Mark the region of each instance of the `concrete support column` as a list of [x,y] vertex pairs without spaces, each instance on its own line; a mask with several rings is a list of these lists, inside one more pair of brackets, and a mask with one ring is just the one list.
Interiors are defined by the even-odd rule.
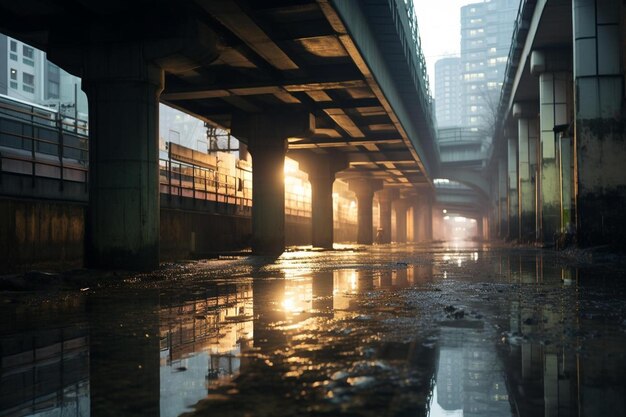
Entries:
[[391,236],[392,224],[391,219],[392,201],[397,198],[398,190],[386,188],[380,191],[377,194],[379,205],[379,227],[381,229],[381,235],[377,243],[386,244],[391,243]]
[[476,221],[476,235],[477,239],[482,240],[484,239],[484,233],[485,231],[484,226],[483,217],[479,217],[475,219]]
[[346,159],[338,156],[330,155],[320,155],[309,153],[305,154],[295,154],[292,156],[298,160],[301,169],[308,173],[312,196],[312,246],[328,249],[332,249],[334,240],[333,237],[333,206],[332,191],[336,173],[348,167]]
[[395,234],[397,243],[407,243],[407,210],[409,205],[407,199],[398,199],[393,202],[393,208],[395,213],[396,225],[396,229]]
[[528,242],[535,240],[536,235],[535,230],[536,223],[535,192],[535,176],[534,167],[535,159],[534,154],[538,137],[538,121],[533,118],[518,118],[518,172],[519,180],[518,184],[519,202],[519,237],[521,241]]
[[285,249],[285,204],[284,163],[287,147],[287,137],[306,136],[310,134],[314,128],[314,118],[309,112],[293,112],[288,114],[276,112],[250,114],[235,114],[232,121],[232,134],[238,138],[248,139],[248,149],[252,157],[253,181],[252,234],[251,246],[254,255],[279,256]]
[[623,212],[626,205],[626,177],[623,171],[623,166],[626,159],[626,125],[623,118],[624,110],[624,70],[619,58],[624,56],[623,29],[620,35],[620,20],[623,16],[624,7],[619,0],[573,0],[574,72],[576,96],[575,123],[575,159],[577,166],[577,185],[576,206],[578,242],[584,246],[588,246],[608,243],[624,246],[626,231],[626,219]]
[[87,266],[99,268],[155,269],[159,264],[160,213],[159,194],[158,137],[158,100],[163,87],[163,71],[145,60],[138,45],[124,45],[93,47],[84,57],[84,73],[82,87],[87,95],[89,104],[89,203],[86,222],[85,257]]
[[356,194],[357,200],[357,211],[358,209],[357,220],[358,224],[357,239],[358,244],[373,244],[373,216],[372,209],[374,192],[382,189],[382,181],[363,178],[349,180],[349,188]]
[[424,213],[424,223],[425,241],[433,241],[433,205],[434,195],[428,195],[425,206]]
[[508,197],[507,199],[508,191],[507,180],[508,176],[507,159],[505,156],[498,159],[498,233],[498,237],[505,239],[508,235]]
[[519,215],[518,202],[519,204],[518,187],[517,156],[517,139],[509,137],[507,141],[508,145],[508,209],[508,233],[507,237],[510,239],[517,239],[519,236]]
[[538,167],[540,175],[538,211],[540,238],[544,243],[554,243],[557,233],[561,231],[561,192],[559,154],[556,131],[568,125],[571,118],[572,89],[571,74],[571,53],[566,50],[550,50],[542,51],[538,50],[532,52],[530,65],[531,73],[539,76],[540,98],[540,139]]
[[433,239],[432,212],[432,197],[428,193],[418,194],[416,203],[413,210],[414,216],[413,220],[414,230],[413,234],[415,242],[428,242]]
[[560,197],[559,168],[557,164],[557,153],[554,127],[560,125],[568,124],[568,90],[571,85],[571,77],[569,73],[541,73],[540,78],[540,124],[541,128],[540,139],[540,153],[541,191],[540,196],[541,239],[548,244],[554,242],[555,234],[560,231]]

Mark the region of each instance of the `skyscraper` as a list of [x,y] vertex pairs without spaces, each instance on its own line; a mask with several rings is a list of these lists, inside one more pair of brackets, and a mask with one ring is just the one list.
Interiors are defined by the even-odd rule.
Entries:
[[461,86],[460,57],[452,57],[438,60],[435,64],[435,101],[437,121],[439,128],[455,127],[461,125],[461,99],[460,94]]
[[501,89],[509,51],[512,32],[520,0],[487,0],[483,2],[470,4],[461,8],[461,55],[460,59],[461,67],[461,117],[463,126],[478,132],[483,132],[489,137],[494,120]]

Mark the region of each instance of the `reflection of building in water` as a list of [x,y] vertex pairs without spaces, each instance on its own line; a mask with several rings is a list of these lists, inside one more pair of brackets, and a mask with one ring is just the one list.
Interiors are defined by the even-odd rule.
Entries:
[[453,330],[441,328],[441,340],[446,342],[441,344],[439,352],[439,358],[436,379],[436,385],[438,401],[439,405],[446,411],[459,410],[463,408],[463,381],[461,372],[463,368],[463,333]]
[[483,334],[481,321],[472,326],[468,322],[460,321],[447,323],[440,329],[440,347],[436,386],[438,402],[442,409],[449,411],[463,410],[463,416],[504,416],[511,415],[510,407],[502,369],[494,348]]
[[2,336],[0,340],[0,416],[48,415],[79,416],[88,415],[90,406],[89,395],[89,369],[88,330],[82,327],[72,327],[40,330]]
[[178,415],[206,396],[208,387],[229,381],[238,374],[242,365],[241,355],[253,333],[252,300],[252,285],[248,283],[234,286],[219,286],[204,296],[189,300],[174,300],[160,310],[161,363],[160,378],[160,401],[161,417]]

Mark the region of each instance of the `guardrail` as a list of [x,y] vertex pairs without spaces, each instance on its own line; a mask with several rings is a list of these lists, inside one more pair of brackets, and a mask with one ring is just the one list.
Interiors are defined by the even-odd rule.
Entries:
[[175,196],[192,198],[198,200],[211,201],[235,205],[248,208],[252,206],[252,189],[242,178],[221,173],[212,169],[196,166],[192,164],[166,159],[160,159],[159,163],[160,169],[160,189],[161,193]]

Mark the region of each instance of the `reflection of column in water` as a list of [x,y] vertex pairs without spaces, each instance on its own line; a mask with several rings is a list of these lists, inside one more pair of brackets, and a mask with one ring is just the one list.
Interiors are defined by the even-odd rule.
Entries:
[[390,270],[384,270],[380,271],[380,287],[383,288],[391,288],[393,283],[393,277],[392,279],[393,272]]
[[533,343],[523,343],[521,347],[522,377],[524,381],[540,381],[543,362],[542,361],[542,357],[543,353],[542,348],[539,344]]
[[284,321],[286,317],[285,311],[283,305],[285,294],[285,279],[254,278],[253,285],[253,307],[254,321],[253,328],[254,348],[274,347],[284,343],[286,339],[282,331],[272,328],[273,324]]
[[395,285],[400,288],[404,288],[408,285],[407,276],[407,268],[401,268],[397,270],[396,275],[396,281]]
[[411,265],[407,266],[407,281],[408,285],[413,285],[415,282],[415,267],[414,265]]
[[520,282],[526,284],[531,284],[537,282],[537,271],[536,258],[526,260],[521,260],[520,265]]
[[313,275],[312,282],[312,293],[313,295],[312,308],[320,312],[325,312],[332,313],[333,307],[333,281],[334,271],[326,271],[324,272],[318,272]]
[[369,270],[361,270],[357,272],[358,282],[358,289],[361,291],[368,291],[374,289],[374,275],[373,271]]
[[517,283],[520,282],[521,274],[521,264],[522,264],[520,255],[511,255],[509,258],[510,280]]
[[344,270],[341,269],[333,271],[333,308],[335,311],[340,310],[345,310],[349,309],[353,298],[348,295],[357,291],[357,275],[356,270]]
[[[83,321],[84,309],[79,301],[76,305],[69,306],[64,303],[55,306],[55,314],[50,315],[50,304],[40,312],[33,308],[23,311],[3,311],[3,334],[0,341],[0,415],[33,415],[45,409],[48,415],[89,415],[89,346],[88,329]],[[74,304],[74,299],[67,304]]]
[[109,296],[93,296],[89,298],[88,307],[91,343],[90,356],[90,377],[91,415],[106,416],[132,416],[159,415],[160,397],[160,355],[159,324],[159,296],[158,291],[141,290],[141,294],[124,294]]
[[415,283],[422,284],[428,283],[432,282],[433,272],[433,267],[432,263],[427,265],[416,265],[414,273],[415,277]]

